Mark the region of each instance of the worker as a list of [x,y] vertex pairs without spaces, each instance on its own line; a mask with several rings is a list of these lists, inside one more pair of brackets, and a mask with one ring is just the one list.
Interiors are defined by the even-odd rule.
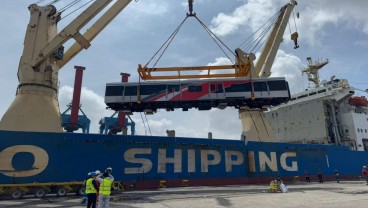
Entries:
[[365,185],[368,185],[368,171],[366,166],[363,166],[362,173],[363,178],[366,180],[367,184]]
[[[87,195],[86,192],[84,192],[82,201],[80,202],[83,204],[85,204],[88,198],[87,199]],[[84,187],[86,186],[86,181],[93,176],[91,176],[91,173],[90,171],[87,175],[86,179],[83,181]]]
[[318,169],[318,173],[317,174],[319,181],[319,183],[323,183],[323,177],[322,173],[320,169]]
[[[98,205],[98,201],[99,193],[97,190],[96,197],[96,205]],[[101,173],[100,170],[96,170],[95,173],[97,178]],[[97,179],[95,180],[98,188],[99,188],[100,184],[98,180]]]
[[91,172],[91,178],[89,178],[86,182],[86,189],[85,194],[86,192],[88,200],[87,204],[87,208],[96,208],[96,198],[98,190],[99,189],[96,182],[96,174],[95,172]]
[[334,172],[335,178],[337,183],[341,182],[340,181],[340,177],[339,173],[337,169],[335,169]]
[[99,191],[98,208],[109,208],[109,204],[111,191],[113,180],[114,182],[114,178],[111,174],[112,172],[112,168],[110,167],[108,168],[107,168],[103,174],[98,176],[97,179],[98,180],[100,184]]
[[310,176],[308,171],[306,170],[305,169],[305,173],[304,176],[305,174],[305,179],[307,183],[308,183],[312,182],[310,180]]

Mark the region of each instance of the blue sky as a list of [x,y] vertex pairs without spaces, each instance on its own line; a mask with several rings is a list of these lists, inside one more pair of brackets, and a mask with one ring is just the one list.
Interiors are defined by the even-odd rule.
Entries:
[[[82,96],[82,109],[92,121],[91,132],[98,132],[98,120],[102,117],[112,115],[113,112],[105,110],[103,99],[105,84],[109,82],[119,82],[121,72],[131,73],[130,81],[138,81],[136,69],[138,64],[145,64],[153,55],[184,18],[188,9],[186,0],[139,0],[138,2],[132,1],[124,11],[92,42],[92,46],[87,50],[83,51],[61,70],[59,77],[60,84],[59,99],[62,113],[71,99],[74,80],[74,65],[81,65],[87,68],[84,74]],[[288,27],[272,69],[272,76],[285,76],[289,82],[293,92],[300,92],[308,86],[307,78],[301,75],[301,69],[307,65],[306,57],[310,56],[315,60],[328,58],[331,62],[320,72],[321,79],[329,80],[331,76],[347,79],[354,87],[364,90],[368,88],[368,83],[366,74],[368,65],[368,20],[366,16],[368,1],[362,0],[345,1],[341,0],[300,0],[294,11],[300,13],[300,19],[296,19],[300,48],[294,51]],[[198,17],[210,28],[233,50],[237,47],[285,4],[288,0],[195,0],[194,9]],[[177,111],[168,113],[163,110],[152,116],[147,116],[150,128],[145,130],[140,114],[135,114],[133,118],[137,124],[137,134],[165,135],[167,129],[176,129],[176,136],[206,137],[208,132],[212,132],[215,138],[238,139],[241,133],[241,126],[237,110],[231,108],[224,110],[198,111],[193,109],[187,112]],[[4,113],[13,100],[18,82],[16,74],[23,47],[24,35],[29,19],[28,5],[37,1],[24,1],[2,0],[3,8],[0,14],[0,44],[0,99],[0,116]],[[157,66],[197,66],[222,63],[224,55],[194,19],[189,18]],[[59,22],[59,31],[75,18],[76,13]],[[60,8],[72,0],[61,0],[55,6]],[[294,20],[290,19],[289,23],[293,33],[295,31]],[[365,95],[365,93],[358,91],[358,95]],[[66,15],[74,9],[65,11]]]

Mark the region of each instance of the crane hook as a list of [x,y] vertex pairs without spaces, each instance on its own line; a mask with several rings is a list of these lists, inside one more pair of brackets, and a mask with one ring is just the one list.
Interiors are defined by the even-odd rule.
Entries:
[[293,32],[295,33],[291,34],[291,40],[295,41],[294,42],[294,49],[295,49],[299,48],[298,41],[298,33],[297,32]]
[[193,12],[193,4],[194,0],[188,0],[189,12],[188,14],[187,12],[187,16],[195,16],[196,14],[197,13]]

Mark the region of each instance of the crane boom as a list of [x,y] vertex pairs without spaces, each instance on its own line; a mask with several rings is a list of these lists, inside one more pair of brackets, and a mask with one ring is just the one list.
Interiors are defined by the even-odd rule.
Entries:
[[[108,24],[132,1],[130,0],[118,0],[88,29],[87,30],[83,35],[84,38],[89,42],[91,42]],[[77,42],[76,41],[65,53],[63,59],[58,62],[60,68],[61,68],[66,64],[81,51],[82,51],[83,47]]]
[[283,35],[285,31],[290,15],[293,9],[297,3],[295,0],[290,0],[290,3],[287,4],[281,8],[280,13],[273,29],[269,36],[269,38],[266,43],[264,48],[259,57],[255,66],[255,71],[259,78],[260,77],[269,77],[271,74],[271,68],[273,64],[276,54],[282,40]]
[[38,54],[30,63],[32,68],[36,68],[40,63],[46,59],[61,46],[70,39],[73,38],[84,48],[88,48],[91,44],[78,32],[82,28],[94,17],[113,0],[99,0],[101,1],[96,1],[89,6],[88,8],[69,24],[58,34],[40,50]]

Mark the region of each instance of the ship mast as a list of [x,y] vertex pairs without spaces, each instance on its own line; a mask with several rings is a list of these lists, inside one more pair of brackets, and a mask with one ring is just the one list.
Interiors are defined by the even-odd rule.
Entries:
[[307,57],[308,65],[308,67],[302,70],[302,74],[307,73],[308,79],[312,84],[313,82],[315,87],[319,87],[320,85],[319,74],[319,70],[330,62],[328,60],[327,58],[325,61],[317,61],[313,63],[312,59],[311,57]]

